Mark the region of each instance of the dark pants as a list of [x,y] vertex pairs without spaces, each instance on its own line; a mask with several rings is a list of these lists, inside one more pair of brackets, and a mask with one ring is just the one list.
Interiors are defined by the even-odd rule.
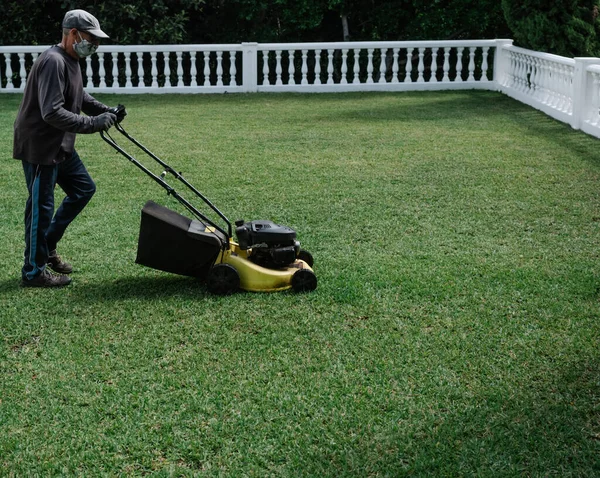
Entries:
[[[57,165],[37,165],[22,161],[29,194],[25,211],[25,248],[24,265],[22,271],[22,277],[27,280],[32,279],[41,273],[44,269],[48,260],[49,252],[53,251],[62,237],[67,227],[85,207],[95,192],[96,186],[86,169],[78,154],[74,152],[72,157]],[[57,183],[67,195],[54,215],[54,190]]]

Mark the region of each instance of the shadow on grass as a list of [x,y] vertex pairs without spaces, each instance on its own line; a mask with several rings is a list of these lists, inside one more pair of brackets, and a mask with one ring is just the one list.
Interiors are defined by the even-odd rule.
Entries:
[[9,293],[13,293],[21,288],[20,284],[20,280],[17,275],[15,278],[10,278],[0,282],[0,295]]
[[[190,277],[174,276],[139,277],[127,277],[101,282],[80,282],[77,277],[73,275],[73,283],[61,290],[69,293],[70,297],[85,302],[114,301],[132,298],[145,299],[167,298],[175,296],[187,298],[201,299],[205,297],[210,297],[203,282]],[[22,289],[19,279],[8,279],[0,282],[0,295],[7,294],[16,294],[21,290],[37,290],[43,293],[43,289]]]
[[193,278],[173,275],[169,276],[161,276],[139,277],[135,276],[129,277],[124,277],[103,282],[80,284],[75,280],[71,290],[71,296],[84,302],[95,302],[118,301],[126,299],[145,299],[150,300],[160,298],[169,298],[176,297],[194,299],[202,299],[209,296],[204,283]]
[[[325,121],[330,120],[338,121],[344,119],[349,120],[411,122],[437,122],[445,120],[468,120],[475,116],[479,119],[501,115],[510,115],[515,111],[526,110],[530,108],[506,96],[493,92],[463,91],[465,92],[446,92],[436,95],[434,99],[422,94],[407,93],[400,95],[396,94],[394,100],[384,104],[380,102],[373,103],[365,102],[359,102],[360,98],[355,98],[355,102],[347,110],[332,108],[331,113],[318,118]],[[311,116],[309,120],[314,121],[315,117]],[[457,115],[457,111],[461,111],[461,115]],[[294,117],[291,121],[298,121]]]

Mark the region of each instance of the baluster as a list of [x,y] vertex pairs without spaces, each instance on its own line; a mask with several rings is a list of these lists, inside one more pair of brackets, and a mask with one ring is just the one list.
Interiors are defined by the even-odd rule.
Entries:
[[461,47],[457,48],[457,55],[456,72],[456,76],[455,81],[457,82],[461,82],[463,81],[462,76],[462,63],[464,47]]
[[367,75],[367,83],[370,84],[374,83],[373,76],[373,69],[374,71],[373,64],[373,55],[374,49],[368,49],[368,54]]
[[512,75],[511,88],[518,90],[520,85],[519,70],[520,66],[518,53],[510,52],[511,58],[511,71]]
[[521,72],[520,76],[521,80],[521,91],[526,93],[530,87],[528,77],[529,79],[529,68],[528,57],[524,55],[521,55]]
[[119,83],[118,57],[118,52],[113,52],[112,54],[111,52],[112,60],[112,69],[111,73],[113,81],[112,84],[112,88],[117,88],[120,86]]
[[446,48],[445,47],[444,52],[443,74],[442,82],[448,82],[450,81],[449,74],[450,66],[449,59],[451,51],[451,48]]
[[158,76],[157,63],[157,54],[156,52],[152,52],[150,53],[151,57],[151,87],[155,87],[154,88],[158,87],[157,74]]
[[354,54],[354,58],[353,73],[354,73],[352,83],[360,83],[360,49],[355,49],[353,50]]
[[529,96],[533,96],[532,92],[533,93],[535,89],[535,86],[533,82],[534,70],[534,60],[531,56],[526,56],[526,72],[525,77],[526,92]]
[[554,101],[555,87],[555,76],[553,70],[553,62],[549,61],[544,61],[544,76],[545,98],[545,104],[552,106]]
[[518,53],[514,53],[514,63],[515,61],[514,71],[515,79],[514,84],[515,90],[520,92],[523,88],[522,75],[523,65],[521,55]]
[[535,68],[535,71],[533,77],[535,80],[535,91],[534,96],[542,102],[544,101],[544,96],[545,92],[544,87],[544,66],[542,60],[539,58],[535,58],[533,63]]
[[530,60],[530,82],[529,80],[530,88],[530,93],[533,98],[539,99],[541,95],[540,89],[539,78],[539,59],[531,57]]
[[143,72],[142,70],[142,76],[139,75],[139,66],[140,64],[143,60],[143,53],[136,52],[135,55],[135,59],[136,57],[135,63],[132,63],[132,78],[137,76],[137,82],[136,87],[143,87],[144,85]]
[[424,75],[423,77],[424,69],[424,58],[425,48],[419,48],[418,59],[418,75],[417,82],[419,83],[424,82]]
[[548,63],[545,61],[540,59],[539,62],[538,81],[540,89],[540,99],[543,104],[548,104],[549,96],[549,92],[548,71]]
[[[501,86],[510,87],[513,81],[513,63],[512,52],[505,52],[506,58],[503,62],[506,67],[506,71],[499,80],[501,81]],[[499,54],[498,52],[495,54]]]
[[7,81],[6,89],[15,89],[12,78],[13,73],[11,65],[11,53],[6,53],[5,56],[6,73]]
[[301,74],[302,74],[301,84],[304,85],[308,84],[307,74],[308,72],[307,62],[307,58],[308,50],[303,50],[301,51],[302,59]]
[[163,53],[164,65],[164,72],[165,82],[163,87],[168,88],[172,87],[171,82],[170,56],[171,56],[170,52],[165,52]]
[[321,55],[322,51],[322,49],[315,50],[315,84],[319,85],[322,84],[321,81]]
[[553,64],[554,80],[554,99],[552,105],[555,108],[561,112],[564,102],[562,92],[563,94],[563,72],[560,64]]
[[571,95],[571,86],[573,82],[574,73],[574,69],[570,67],[566,67],[567,71],[567,83],[568,85],[566,90],[567,94],[567,98],[566,113],[570,115],[572,114],[573,103],[573,99]]
[[296,85],[295,76],[295,50],[289,50],[288,53],[288,84]]
[[592,99],[591,104],[589,110],[589,115],[587,119],[593,126],[597,126],[600,119],[600,114],[599,116],[600,109],[599,98],[600,78],[600,74],[596,73],[593,73]]
[[399,64],[398,60],[399,54],[399,48],[393,48],[393,57],[392,74],[392,78],[391,82],[394,83],[399,83],[398,75],[399,69]]
[[532,60],[533,66],[533,72],[531,76],[535,82],[535,90],[532,95],[541,102],[543,102],[544,94],[544,74],[542,60],[539,58],[535,58]]
[[[140,88],[145,86],[145,73],[143,67],[143,62],[144,52],[136,52],[135,55],[136,59],[135,63],[132,63],[132,77],[137,77],[137,83],[136,87]],[[140,72],[141,69],[141,74]]]
[[203,71],[204,77],[203,82],[203,86],[211,86],[210,77],[210,56],[211,52],[209,51],[204,51],[203,53],[204,63],[204,67]]
[[341,72],[341,76],[340,83],[343,84],[347,84],[347,61],[348,49],[342,49],[342,59]]
[[85,69],[83,73],[86,77],[86,88],[93,88],[93,79],[92,60],[91,56],[87,56],[85,60]]
[[[191,78],[190,85],[192,87],[198,87],[197,76],[197,51],[190,51],[190,74]],[[179,86],[179,71],[178,74],[178,82],[177,86]],[[179,58],[177,58],[178,66],[179,64]],[[182,73],[183,75],[183,70]]]
[[521,66],[519,54],[511,52],[512,66],[511,70],[513,75],[511,87],[518,91],[520,88],[520,70]]
[[332,84],[334,83],[333,78],[333,73],[334,69],[333,68],[333,63],[334,51],[333,49],[329,49],[327,50],[328,56],[328,65],[327,69],[328,75],[327,84]]
[[405,69],[406,72],[404,82],[412,83],[412,71],[413,67],[412,62],[412,58],[413,48],[407,48],[406,68]]
[[236,60],[237,52],[233,51],[231,51],[230,53],[229,51],[230,65],[230,86],[237,86],[237,82],[236,77],[237,73]]
[[547,99],[549,105],[554,108],[556,104],[557,79],[556,69],[554,62],[550,61],[548,63],[548,101]]
[[267,51],[263,51],[263,85],[270,85],[269,79],[268,77],[269,71],[269,67],[268,62],[269,52]]
[[381,50],[380,48],[380,58],[379,73],[379,77],[377,81],[379,83],[387,83],[386,78],[387,66],[386,59],[387,53],[387,49],[382,48]]
[[126,78],[125,87],[128,88],[132,88],[132,82],[131,77],[132,73],[131,68],[131,52],[126,52],[124,53],[125,57],[125,72]]
[[[177,70],[177,85],[178,87],[183,86],[185,86],[183,80],[183,67],[182,60],[183,52],[176,52]],[[195,57],[192,62],[192,67],[195,71]],[[193,79],[195,80],[195,72],[193,75]],[[193,53],[194,55],[195,56],[195,53]]]
[[562,71],[559,64],[553,63],[554,85],[554,99],[552,105],[555,108],[559,110],[561,109],[562,101],[562,84],[563,78]]
[[429,81],[433,83],[434,83],[438,82],[437,77],[437,71],[438,67],[437,63],[437,59],[439,48],[432,48],[431,51],[432,59],[430,68],[431,74]]
[[563,68],[563,73],[564,71],[563,78],[562,88],[563,94],[563,106],[562,110],[568,113],[571,108],[571,100],[570,96],[571,88],[571,80],[570,71],[569,67],[565,65]]
[[551,75],[550,67],[551,65],[550,61],[542,60],[542,69],[541,73],[542,77],[543,97],[543,104],[550,104],[552,100],[552,91],[553,87],[552,83],[553,79]]
[[99,67],[99,76],[100,80],[99,85],[100,88],[104,88],[107,86],[106,83],[106,78],[105,64],[104,66],[105,61],[105,57],[103,53],[99,54],[98,53]]
[[20,89],[24,89],[26,80],[25,59],[25,55],[24,53],[20,53],[18,54],[19,58],[19,63],[20,67],[19,71],[20,83]]
[[556,72],[555,67],[553,62],[548,62],[547,67],[547,76],[548,74],[547,81],[547,104],[552,107],[555,107],[556,97],[556,91],[557,87],[556,80]]
[[475,60],[476,48],[474,47],[470,47],[469,50],[469,57],[468,72],[469,72],[468,76],[467,81],[475,81],[474,73],[475,69]]
[[483,47],[482,52],[483,57],[482,60],[482,72],[481,81],[485,82],[489,81],[487,74],[488,67],[488,63],[489,47]]
[[281,57],[282,51],[280,50],[276,50],[276,81],[275,85],[282,85],[282,77],[281,79],[282,72]]
[[217,86],[223,86],[223,77],[222,58],[223,52],[221,51],[217,51]]

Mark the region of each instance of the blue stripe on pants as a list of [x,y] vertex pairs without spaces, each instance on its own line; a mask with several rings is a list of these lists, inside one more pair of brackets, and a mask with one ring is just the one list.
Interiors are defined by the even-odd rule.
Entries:
[[37,266],[36,259],[38,244],[39,211],[39,194],[40,184],[39,165],[37,165],[33,183],[31,187],[31,224],[29,234],[30,239],[29,252],[29,256],[27,259],[32,270],[25,274],[27,279],[30,280],[34,278],[42,272],[43,268],[41,269]]
[[54,191],[57,179],[57,165],[38,165],[22,162],[29,195],[25,210],[25,244],[24,263],[22,271],[22,278],[26,280],[32,280],[45,269],[49,252],[46,239],[46,235],[54,213]]

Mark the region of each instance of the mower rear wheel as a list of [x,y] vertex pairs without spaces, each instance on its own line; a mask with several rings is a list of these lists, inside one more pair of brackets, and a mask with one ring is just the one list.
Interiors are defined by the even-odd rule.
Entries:
[[292,289],[296,292],[309,292],[315,290],[317,286],[317,278],[315,274],[311,271],[307,269],[299,269],[292,277]]
[[309,267],[313,268],[314,260],[312,255],[309,251],[302,249],[301,249],[298,254],[297,258],[307,263]]
[[216,264],[209,272],[207,279],[207,285],[209,292],[218,295],[228,295],[237,291],[240,286],[240,278],[238,273],[234,267],[228,264]]

